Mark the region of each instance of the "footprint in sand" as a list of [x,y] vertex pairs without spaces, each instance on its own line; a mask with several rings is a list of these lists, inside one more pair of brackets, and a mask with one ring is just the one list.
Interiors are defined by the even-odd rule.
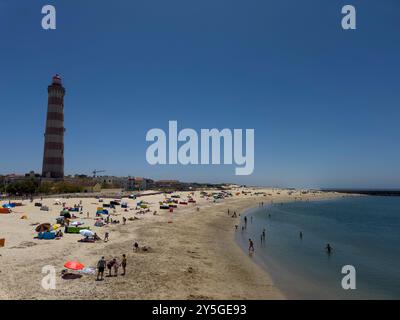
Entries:
[[17,248],[20,249],[26,248],[30,247],[35,246],[38,244],[33,242],[27,241],[23,241],[25,242],[21,242],[18,246],[11,247],[11,249]]

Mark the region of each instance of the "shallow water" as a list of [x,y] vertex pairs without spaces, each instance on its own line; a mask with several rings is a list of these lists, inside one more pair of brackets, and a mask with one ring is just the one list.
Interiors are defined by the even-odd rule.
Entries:
[[[238,230],[235,238],[247,253],[248,239],[253,239],[255,246],[255,254],[251,257],[266,268],[277,286],[288,298],[313,299],[400,299],[400,197],[365,197],[359,197],[317,201],[300,201],[281,204],[275,204],[249,210],[247,227],[244,231]],[[344,276],[341,272],[343,265],[353,265],[356,271],[356,290],[344,290],[341,285]],[[328,255],[325,249],[327,242],[334,248],[332,254]],[[262,245],[260,237],[264,227],[266,231],[266,240]],[[299,231],[303,231],[303,239],[299,235]],[[243,224],[243,214],[241,218]]]

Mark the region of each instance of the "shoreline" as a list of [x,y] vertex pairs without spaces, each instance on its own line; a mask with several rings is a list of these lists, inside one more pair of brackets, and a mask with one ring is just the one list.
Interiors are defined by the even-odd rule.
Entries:
[[[260,257],[256,255],[250,256],[246,249],[246,243],[242,242],[237,236],[236,238],[237,233],[234,232],[233,240],[247,258],[247,259],[252,261],[255,264],[260,267],[262,271],[266,273],[270,279],[272,284],[279,292],[285,299],[289,299],[288,297],[288,293],[285,294],[282,288],[279,288],[276,284],[270,271],[267,263]],[[283,198],[277,203],[281,203],[296,202],[296,201],[303,202],[310,201],[314,202],[319,201],[324,201],[341,198],[348,198],[354,196],[358,197],[362,197],[364,195],[358,195],[348,194],[344,196],[342,195],[331,195],[315,199],[295,199]],[[251,206],[244,209],[240,212],[238,228],[237,232],[240,232],[240,228],[243,224],[242,220],[244,217],[248,217],[252,214],[252,210],[255,210],[261,208],[260,206]],[[266,210],[276,203],[264,203],[263,209],[264,207]],[[301,300],[301,297],[296,298]],[[255,238],[251,240],[256,241]]]
[[[257,265],[271,278],[273,283],[285,298],[286,299],[305,299],[300,296],[295,296],[287,291],[287,287],[285,291],[282,286],[277,285],[273,279],[275,278],[272,271],[269,270],[268,263],[261,257],[256,255],[252,257],[248,254],[246,249],[247,247],[246,243],[241,239],[235,235],[234,240],[237,245],[243,253],[247,255],[247,258]],[[344,196],[342,195],[332,195],[315,199],[298,200],[292,199],[283,199],[276,203],[270,203],[264,204],[264,208],[267,209],[274,205],[278,203],[288,203],[297,201],[301,202],[312,201],[310,202],[326,201],[336,199],[355,197],[359,198],[366,195],[349,194]],[[252,214],[252,210],[255,210],[261,208],[258,206],[253,206],[244,210],[241,214],[240,218],[248,217]],[[286,278],[291,277],[290,271],[287,270],[285,271],[290,273],[286,275]],[[239,228],[242,224],[242,221],[240,221]],[[256,241],[255,238],[251,240]]]
[[[80,236],[67,234],[60,241],[33,240],[34,233],[32,222],[50,222],[59,215],[59,207],[54,207],[48,212],[40,211],[27,201],[12,214],[0,216],[0,237],[6,237],[6,247],[0,249],[0,282],[4,285],[0,289],[0,299],[209,299],[216,300],[227,299],[231,300],[254,299],[286,299],[281,291],[276,288],[267,271],[247,257],[234,239],[235,227],[240,217],[234,219],[227,214],[228,208],[239,213],[255,206],[258,202],[279,201],[281,197],[275,194],[267,198],[262,196],[246,195],[235,196],[216,203],[202,198],[196,193],[197,204],[192,206],[181,206],[172,214],[158,209],[159,195],[148,196],[145,200],[150,202],[153,211],[157,207],[158,215],[150,213],[142,215],[132,212],[126,213],[118,209],[114,216],[121,220],[123,215],[136,216],[138,220],[128,221],[127,225],[112,225],[100,228],[92,227],[94,220],[93,211],[99,204],[95,198],[82,198],[85,212],[90,210],[91,216],[88,220],[85,213],[79,218],[102,237],[105,231],[110,232],[110,242],[79,243]],[[66,260],[79,260],[87,266],[95,267],[99,258],[104,255],[106,259],[119,258],[123,254],[127,254],[128,260],[127,275],[113,278],[106,277],[104,281],[95,281],[95,276],[87,275],[75,280],[63,280],[59,275]],[[40,285],[45,274],[41,273],[43,265],[51,265],[56,268],[56,290],[43,290]],[[134,241],[149,248],[149,252],[133,252],[132,245]],[[51,206],[54,199],[42,199],[45,204]],[[68,205],[72,205],[78,199],[65,199]],[[131,207],[141,198],[137,200],[127,200]],[[20,220],[21,215],[28,214],[28,220]],[[187,191],[176,194],[186,195]]]

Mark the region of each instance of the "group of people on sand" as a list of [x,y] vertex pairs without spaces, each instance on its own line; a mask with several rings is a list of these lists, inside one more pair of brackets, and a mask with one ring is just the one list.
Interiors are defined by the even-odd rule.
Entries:
[[230,209],[228,209],[228,215],[232,217],[232,218],[236,218],[237,216],[236,211],[233,211],[233,213],[231,216]]
[[[101,223],[104,225],[105,224],[120,224],[120,221],[116,219],[114,219],[108,215],[105,219],[102,218],[100,214],[96,214],[96,216],[97,220],[96,220],[98,224]],[[122,219],[123,224],[126,225],[126,222],[127,220],[124,216]]]
[[109,261],[105,260],[104,256],[98,261],[97,266],[97,276],[96,281],[100,281],[104,280],[104,274],[106,267],[108,270],[108,277],[113,277],[111,276],[117,277],[119,268],[122,267],[122,271],[121,275],[125,277],[127,264],[127,259],[125,254],[122,254],[121,262],[120,260],[119,262],[117,258],[110,259]]
[[[127,259],[126,255],[122,254],[121,262],[120,260],[119,262],[117,258],[113,258],[107,261],[104,256],[98,261],[97,266],[97,276],[96,281],[100,281],[104,280],[104,273],[106,268],[108,269],[108,273],[107,277],[117,277],[118,275],[118,271],[121,266],[122,270],[121,276],[126,276]],[[138,242],[135,241],[133,245],[133,251],[136,252],[140,251],[141,247],[140,249]],[[148,247],[144,246],[142,248],[143,251],[148,251],[149,249]],[[107,236],[107,241],[108,239],[108,233]]]
[[139,210],[139,211],[135,213],[137,214],[145,214],[151,211],[149,208],[144,210],[139,207],[136,207],[135,210]]

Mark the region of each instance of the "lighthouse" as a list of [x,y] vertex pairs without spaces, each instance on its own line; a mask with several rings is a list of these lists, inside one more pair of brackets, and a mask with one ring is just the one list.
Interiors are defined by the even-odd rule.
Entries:
[[57,74],[52,79],[52,83],[48,87],[48,103],[44,144],[44,150],[42,172],[42,177],[47,178],[62,179],[64,176],[64,134],[65,130],[64,125],[64,101],[65,89],[62,85],[61,77]]

